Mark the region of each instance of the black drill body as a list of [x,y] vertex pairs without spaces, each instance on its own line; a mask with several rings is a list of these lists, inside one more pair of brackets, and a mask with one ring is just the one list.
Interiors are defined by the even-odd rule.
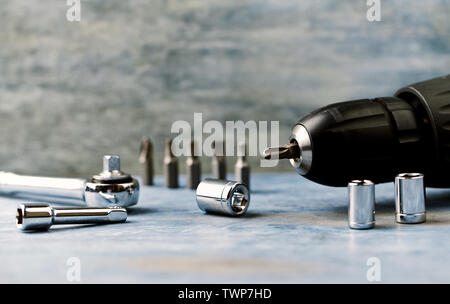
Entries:
[[[310,167],[302,175],[311,180],[325,185],[336,186],[346,186],[351,179],[369,179],[376,183],[392,182],[397,174],[405,172],[420,172],[425,174],[425,182],[428,187],[450,187],[450,179],[447,175],[450,171],[450,75],[443,77],[418,83],[401,89],[392,97],[357,100],[333,104],[317,110],[303,118],[297,123],[305,128],[310,138],[312,154]],[[294,138],[290,143],[296,143]]]

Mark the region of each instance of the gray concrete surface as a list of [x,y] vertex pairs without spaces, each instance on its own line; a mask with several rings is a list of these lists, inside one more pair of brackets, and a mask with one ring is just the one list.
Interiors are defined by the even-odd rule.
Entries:
[[[339,283],[368,283],[366,275],[369,268],[366,264],[369,257],[377,257],[381,264],[381,283],[450,283],[450,262],[448,258],[450,235],[450,191],[444,190],[428,189],[428,222],[417,225],[402,225],[394,223],[393,184],[377,185],[376,228],[364,231],[350,230],[347,226],[347,194],[345,188],[332,188],[314,184],[293,173],[279,174],[256,174],[252,176],[252,190],[251,204],[246,217],[233,218],[203,214],[196,206],[195,192],[183,188],[171,190],[162,187],[163,179],[159,176],[154,187],[143,187],[139,205],[130,208],[128,223],[102,226],[57,226],[48,232],[24,233],[17,230],[14,223],[16,204],[25,200],[0,198],[0,283],[44,283],[49,282],[66,283],[69,267],[66,263],[70,257],[79,258],[81,265],[81,283]],[[185,185],[185,179],[180,178],[181,186]]]

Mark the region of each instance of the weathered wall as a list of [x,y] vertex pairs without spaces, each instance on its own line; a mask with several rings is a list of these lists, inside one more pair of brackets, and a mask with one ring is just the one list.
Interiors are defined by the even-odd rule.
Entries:
[[450,5],[445,1],[382,1],[382,22],[369,23],[366,19],[367,1],[299,0],[275,1],[250,0],[204,1],[82,0],[82,23],[69,23],[66,19],[66,0],[15,0],[0,2],[0,169],[27,173],[53,175],[85,175],[99,170],[101,154],[110,152],[120,154],[127,171],[137,172],[136,158],[139,138],[144,135],[150,136],[155,142],[159,172],[164,140],[169,136],[171,123],[176,119],[193,120],[193,112],[203,112],[204,119],[231,120],[282,120],[282,138],[287,137],[291,126],[301,115],[314,108],[334,101],[391,94],[402,85],[450,72]]

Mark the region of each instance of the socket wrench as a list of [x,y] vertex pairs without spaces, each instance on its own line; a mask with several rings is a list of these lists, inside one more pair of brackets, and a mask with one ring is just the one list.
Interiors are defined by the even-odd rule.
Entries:
[[59,178],[28,176],[20,175],[8,172],[0,172],[0,195],[23,197],[37,197],[45,200],[64,199],[72,199],[84,201],[87,206],[96,207],[128,207],[137,204],[139,196],[139,182],[131,176],[120,171],[120,156],[110,155],[103,156],[103,171],[88,180],[73,178]]

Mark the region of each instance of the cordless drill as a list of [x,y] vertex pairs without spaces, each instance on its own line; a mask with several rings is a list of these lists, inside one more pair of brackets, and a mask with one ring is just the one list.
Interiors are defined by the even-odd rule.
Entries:
[[420,172],[424,174],[426,186],[443,188],[450,187],[450,75],[421,82],[400,89],[391,97],[357,100],[332,104],[319,109],[300,119],[293,128],[288,144],[282,147],[268,148],[265,152],[265,159],[288,159],[297,172],[307,178],[318,183],[331,186],[346,186],[349,181],[356,179],[369,179],[376,183],[392,182],[397,174],[404,172]]

